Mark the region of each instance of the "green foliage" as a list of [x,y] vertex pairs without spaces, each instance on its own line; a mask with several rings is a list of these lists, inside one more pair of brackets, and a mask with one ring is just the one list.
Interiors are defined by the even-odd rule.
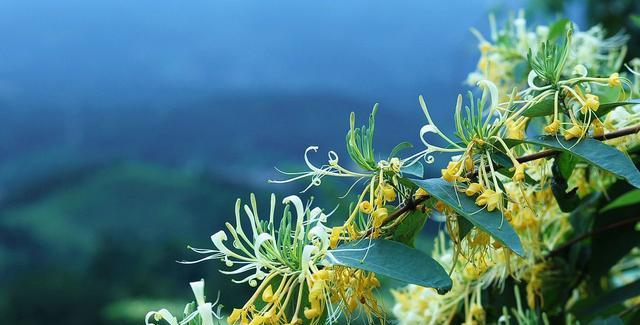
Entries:
[[411,247],[415,247],[415,240],[416,238],[423,228],[425,223],[428,218],[428,214],[422,211],[418,210],[414,210],[407,214],[404,220],[396,229],[393,235],[393,240],[403,243]]
[[442,179],[438,178],[437,179],[417,180],[414,181],[419,187],[423,188],[431,195],[451,207],[461,216],[483,231],[489,234],[494,238],[520,256],[524,254],[520,240],[513,228],[500,212],[495,211],[491,212],[480,208],[476,205],[474,200],[457,191],[454,185]]
[[566,152],[588,163],[627,180],[631,184],[640,189],[640,173],[629,158],[629,157],[620,151],[597,140],[592,139],[572,140],[565,140],[560,138],[549,136],[541,136],[523,139],[522,141],[511,141],[511,143],[523,142],[533,144]]
[[[352,160],[365,170],[374,170],[378,167],[374,156],[373,141],[375,122],[375,117],[378,108],[378,104],[375,104],[369,118],[369,127],[363,126],[360,128],[355,128],[355,113],[352,112],[350,116],[350,128],[346,135],[347,151]],[[397,147],[393,150],[398,151],[407,145],[402,145],[399,148]]]
[[530,106],[523,114],[523,116],[530,117],[535,117],[548,116],[554,113],[554,99],[548,97]]
[[[566,36],[561,44],[557,44],[553,42],[549,41],[542,43],[535,54],[535,56],[530,49],[527,56],[528,62],[532,69],[539,76],[548,84],[554,85],[558,83],[562,74],[570,49],[569,48],[573,31],[572,25],[571,24],[566,32]],[[565,26],[559,25],[564,28],[567,24]]]
[[345,244],[329,252],[334,256],[328,262],[369,271],[404,282],[426,287],[435,288],[439,293],[444,294],[452,288],[452,282],[444,268],[430,256],[419,250],[394,241],[375,239],[364,239]]

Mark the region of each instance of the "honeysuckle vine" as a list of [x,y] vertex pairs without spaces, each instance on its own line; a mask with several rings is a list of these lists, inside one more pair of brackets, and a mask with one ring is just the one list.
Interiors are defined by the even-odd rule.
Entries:
[[[529,31],[522,13],[499,28],[492,17],[490,38],[478,34],[480,57],[477,70],[469,75],[468,82],[475,87],[464,96],[459,95],[452,108],[454,131],[451,135],[437,126],[422,95],[417,100],[426,121],[417,133],[421,143],[417,148],[407,142],[400,143],[386,156],[374,150],[374,135],[378,105],[373,108],[366,125],[359,126],[355,114],[351,113],[345,138],[348,159],[340,158],[335,151],[328,151],[326,163],[314,163],[319,147],[310,145],[304,152],[305,171],[296,172],[279,171],[282,177],[269,181],[276,184],[302,182],[301,194],[322,185],[325,176],[350,180],[343,197],[352,202],[347,212],[325,210],[293,194],[279,202],[273,194],[266,215],[253,195],[245,206],[239,199],[235,206],[235,224],[226,223],[226,228],[211,235],[212,248],[189,248],[200,257],[182,263],[219,262],[221,271],[239,285],[248,285],[254,292],[246,303],[226,311],[228,324],[333,324],[361,320],[368,323],[385,323],[390,317],[402,324],[499,324],[576,323],[591,316],[584,306],[592,302],[582,294],[593,289],[585,283],[585,264],[601,257],[584,254],[588,260],[579,265],[561,255],[565,252],[584,248],[584,239],[593,237],[596,244],[612,229],[635,225],[638,219],[628,218],[610,225],[596,217],[612,208],[618,217],[626,215],[617,209],[640,208],[640,195],[634,196],[640,185],[640,173],[634,164],[640,145],[639,59],[624,65],[626,36],[619,33],[608,39],[598,26],[583,32],[566,19]],[[164,320],[172,324],[205,325],[222,316],[195,291],[198,308],[190,310],[181,324],[166,310],[148,313],[147,322]],[[599,274],[619,287],[640,278],[640,254],[623,252],[624,268],[610,265],[619,275]],[[442,223],[431,257],[415,248],[416,241],[423,241],[422,229],[428,220]],[[380,277],[392,278],[409,284],[393,290],[395,304],[389,311],[380,302],[376,290],[381,287]],[[560,264],[582,274],[572,283],[556,285]],[[425,167],[438,166],[439,177],[424,179]],[[619,308],[632,308],[637,299],[620,300]],[[548,302],[562,296],[564,301]],[[591,220],[578,222],[583,215]]]

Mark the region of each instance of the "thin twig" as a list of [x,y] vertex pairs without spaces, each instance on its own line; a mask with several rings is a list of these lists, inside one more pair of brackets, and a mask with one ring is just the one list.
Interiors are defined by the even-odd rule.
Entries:
[[[413,211],[417,205],[429,198],[429,195],[412,200],[410,199],[404,202],[404,205],[389,215],[383,224],[387,224],[398,218],[403,214],[410,211]],[[635,126],[622,129],[599,136],[593,137],[593,139],[601,141],[608,140],[640,132],[640,125]],[[550,150],[545,150],[532,154],[519,157],[515,159],[521,163],[548,157],[555,155],[559,151],[554,149],[548,149]],[[370,227],[363,237],[366,237],[373,233],[374,229]]]
[[639,221],[640,217],[633,217],[635,218],[626,219],[606,226],[592,231],[581,235],[565,243],[561,246],[549,252],[545,257],[552,257],[557,255],[563,251],[569,248],[573,245],[583,240],[607,231],[613,229],[615,229],[625,225]]
[[[596,140],[603,141],[608,140],[620,137],[633,134],[640,132],[640,125],[626,128],[613,132],[608,133],[601,136],[594,137],[592,138]],[[550,150],[544,150],[533,154],[521,156],[515,159],[519,162],[522,163],[543,158],[547,157],[552,156],[559,151],[554,149],[548,149]]]

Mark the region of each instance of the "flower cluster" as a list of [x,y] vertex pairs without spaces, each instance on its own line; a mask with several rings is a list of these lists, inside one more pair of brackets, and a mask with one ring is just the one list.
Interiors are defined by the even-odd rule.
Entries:
[[[321,184],[324,176],[353,180],[344,197],[351,195],[351,206],[335,227],[326,226],[330,214],[294,195],[283,198],[283,209],[276,219],[277,200],[273,194],[267,218],[260,218],[256,200],[252,194],[249,205],[236,201],[234,222],[211,236],[213,249],[190,248],[205,257],[185,264],[214,260],[226,265],[220,271],[237,283],[250,285],[255,291],[245,304],[229,311],[228,324],[330,324],[347,322],[359,317],[369,323],[387,321],[374,291],[381,286],[378,276],[389,276],[410,284],[392,292],[396,302],[391,311],[401,324],[422,324],[549,323],[543,294],[559,276],[556,263],[550,256],[570,243],[569,237],[579,229],[572,213],[581,202],[595,201],[621,177],[640,188],[640,174],[625,154],[640,146],[640,137],[630,135],[640,131],[639,76],[640,60],[631,61],[628,72],[619,71],[624,60],[626,36],[620,34],[608,39],[598,26],[580,33],[572,23],[564,20],[529,31],[522,15],[498,31],[493,20],[490,41],[478,34],[481,56],[477,71],[468,78],[478,89],[470,92],[466,101],[459,95],[454,109],[455,137],[449,137],[436,126],[421,95],[418,100],[427,122],[418,132],[424,148],[406,156],[401,151],[414,147],[407,142],[399,144],[384,159],[374,154],[373,139],[378,105],[374,106],[366,126],[356,127],[356,118],[352,112],[346,137],[347,154],[356,169],[347,169],[334,150],[329,152],[326,164],[313,164],[309,156],[320,148],[311,145],[304,153],[306,172],[282,172],[287,178],[272,183],[310,180],[303,192]],[[443,222],[430,261],[416,260],[420,253],[413,247],[428,217]],[[618,284],[634,282],[640,261],[637,251],[612,270],[619,271]],[[187,315],[184,325],[199,315],[205,325],[209,322],[212,304],[205,304],[201,289],[195,288],[198,309]],[[500,309],[486,305],[490,296],[512,287],[516,302]],[[424,166],[435,163],[435,155],[446,155],[447,162],[437,179],[423,179]],[[562,308],[567,323],[573,323],[572,314],[564,312],[582,298],[578,286],[571,288]],[[147,324],[151,318],[178,324],[166,310],[147,314]],[[606,155],[594,157],[590,151],[605,146]],[[408,270],[420,262],[426,274]],[[437,145],[429,138],[435,136],[445,145]]]

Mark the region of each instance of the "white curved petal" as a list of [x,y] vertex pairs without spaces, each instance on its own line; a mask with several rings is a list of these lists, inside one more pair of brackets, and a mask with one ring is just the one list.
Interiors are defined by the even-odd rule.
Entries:
[[305,214],[305,209],[303,204],[301,200],[298,196],[292,195],[283,199],[284,204],[292,203],[296,210],[297,217],[295,233],[299,236],[301,236],[303,231],[303,225]]
[[430,146],[430,145],[425,138],[426,133],[434,133],[438,134],[439,130],[435,125],[431,124],[427,124],[421,127],[419,135],[421,140],[425,146]]
[[494,109],[496,108],[499,102],[498,97],[499,96],[497,87],[494,83],[490,81],[485,79],[478,82],[478,86],[484,90],[489,91],[491,98],[491,108]]
[[[147,314],[145,318],[145,324],[148,325],[152,325],[156,324],[154,323],[149,322],[149,319],[152,318],[157,321],[161,320],[165,320],[167,322],[171,325],[178,325],[177,319],[166,309],[162,309],[158,311],[154,311],[147,313]],[[157,316],[161,316],[158,319]]]
[[197,309],[197,310],[201,317],[202,321],[202,325],[213,325],[213,319],[212,304],[210,303],[204,303],[206,304],[199,305]]
[[[261,255],[260,250],[260,249],[264,242],[271,241],[273,240],[273,238],[270,234],[266,233],[261,233],[256,239],[254,243],[254,252],[257,259],[260,260]],[[275,241],[274,244],[274,248],[276,248]]]
[[311,258],[312,255],[318,252],[318,248],[316,246],[310,245],[306,245],[303,249],[303,251],[301,261],[301,273],[299,277],[299,281],[302,282],[306,277],[309,270]]
[[194,296],[198,305],[201,305],[205,303],[204,290],[204,280],[202,279],[199,281],[191,282],[190,285],[194,294]]
[[320,225],[313,227],[309,232],[308,237],[311,241],[312,240],[316,238],[320,239],[321,245],[322,243],[321,250],[323,252],[325,252],[329,247],[330,243],[329,236],[324,226]]

